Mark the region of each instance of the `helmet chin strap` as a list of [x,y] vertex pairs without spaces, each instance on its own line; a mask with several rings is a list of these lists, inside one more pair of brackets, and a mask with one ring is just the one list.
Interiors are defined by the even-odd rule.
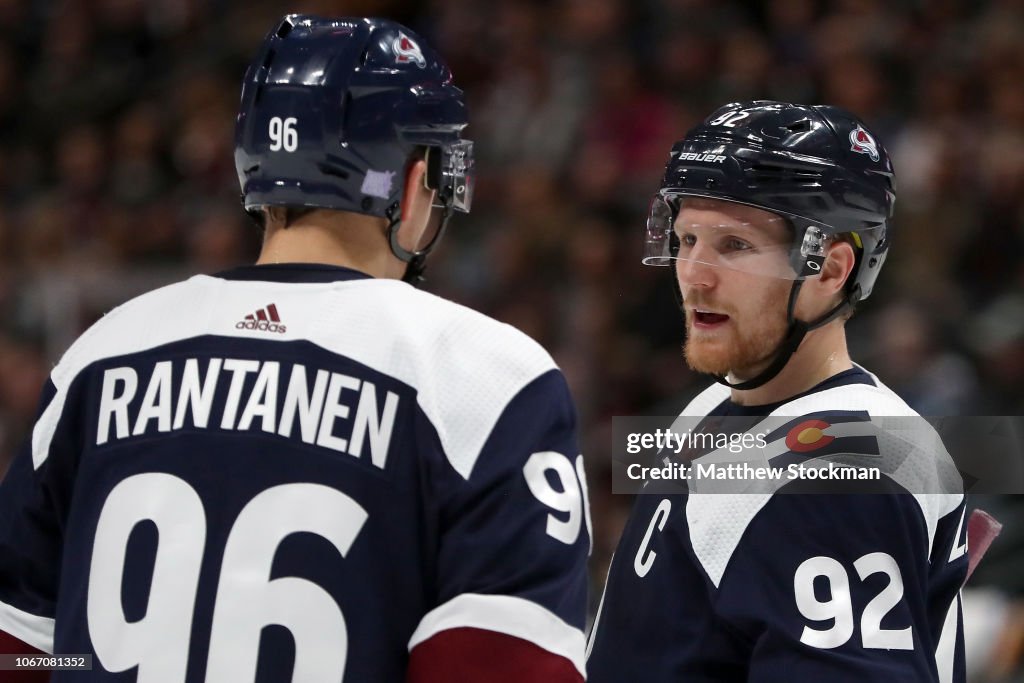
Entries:
[[386,212],[388,223],[386,233],[392,254],[397,258],[407,264],[402,281],[416,286],[425,281],[424,274],[427,256],[439,241],[446,230],[451,214],[451,203],[446,201],[442,208],[441,221],[436,235],[424,249],[414,252],[410,252],[400,245],[398,239],[398,234],[401,227],[401,214],[400,207],[397,202],[388,208]]
[[794,314],[795,305],[803,280],[795,280],[791,289],[787,309],[788,330],[776,350],[772,361],[767,368],[751,379],[737,383],[730,383],[724,376],[712,375],[717,382],[736,390],[747,390],[760,387],[775,378],[782,370],[797,350],[807,333],[829,323],[857,302],[861,296],[859,284],[837,305],[829,311],[810,323],[795,319]]

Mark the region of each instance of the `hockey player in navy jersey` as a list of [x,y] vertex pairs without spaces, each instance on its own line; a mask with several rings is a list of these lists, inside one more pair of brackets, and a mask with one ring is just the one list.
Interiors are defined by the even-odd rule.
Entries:
[[92,671],[56,672],[53,681],[384,683],[583,681],[585,594],[590,522],[573,406],[563,376],[545,351],[513,328],[412,287],[452,213],[471,208],[473,157],[463,96],[440,57],[412,31],[388,20],[288,16],[268,35],[244,79],[234,155],[245,206],[265,226],[258,264],[181,282],[139,297],[109,313],[75,342],[52,372],[31,438],[0,487],[0,626],[9,652],[28,647],[51,653],[92,655]]
[[[896,439],[876,431],[870,442],[842,437],[878,416],[914,416],[913,410],[869,372],[851,362],[843,328],[856,303],[868,297],[891,245],[895,178],[887,153],[863,123],[840,108],[761,101],[727,105],[715,112],[673,147],[660,191],[655,195],[647,225],[645,264],[674,267],[686,323],[685,359],[689,366],[718,380],[683,409],[682,417],[726,430],[730,420],[756,426],[776,420],[763,455],[832,472],[841,471],[843,459],[866,449],[883,467],[869,494],[849,480],[835,487],[797,478],[747,488],[752,493],[712,493],[683,478],[675,492],[639,495],[612,563],[589,649],[588,670],[593,683],[748,682],[762,683],[962,682],[964,677],[959,591],[967,572],[965,505],[959,480],[944,449],[928,439],[927,428]],[[721,459],[723,452],[698,452],[690,465]]]

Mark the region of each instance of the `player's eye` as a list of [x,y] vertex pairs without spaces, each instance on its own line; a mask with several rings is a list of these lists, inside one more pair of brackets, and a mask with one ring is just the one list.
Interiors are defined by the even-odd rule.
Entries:
[[692,248],[695,246],[697,239],[696,235],[689,233],[683,233],[679,238],[680,246],[687,248]]
[[737,237],[728,237],[723,242],[723,252],[727,253],[747,251],[753,249],[753,245]]

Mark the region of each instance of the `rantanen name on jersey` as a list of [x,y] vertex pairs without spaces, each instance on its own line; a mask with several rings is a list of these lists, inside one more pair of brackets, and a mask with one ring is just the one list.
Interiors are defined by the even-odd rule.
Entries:
[[[155,432],[167,432],[186,428],[186,417],[190,417],[190,427],[205,429],[213,426],[225,430],[257,429],[291,439],[298,426],[296,437],[303,442],[360,457],[364,444],[368,442],[371,463],[382,470],[385,466],[399,402],[398,394],[387,390],[382,411],[378,411],[378,392],[373,382],[317,368],[311,389],[305,365],[279,362],[229,358],[209,358],[204,376],[200,377],[200,359],[190,359],[155,362],[141,401],[135,401],[139,391],[139,374],[133,367],[117,367],[104,370],[97,426],[96,445]],[[346,439],[335,434],[335,425],[351,416],[351,432]],[[213,401],[219,385],[230,381],[224,400]],[[283,401],[279,400],[280,381],[286,374],[288,378]],[[175,376],[181,378],[176,397],[172,380]],[[255,376],[255,382],[246,381],[249,376]]]

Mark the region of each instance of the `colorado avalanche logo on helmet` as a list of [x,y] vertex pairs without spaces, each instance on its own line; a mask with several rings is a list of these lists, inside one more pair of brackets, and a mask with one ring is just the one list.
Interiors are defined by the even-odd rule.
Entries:
[[867,154],[873,162],[878,162],[880,158],[876,141],[864,128],[859,125],[850,133],[851,150],[858,153]]
[[397,63],[408,63],[413,62],[420,68],[426,68],[426,61],[418,44],[402,32],[399,32],[392,44],[392,48],[396,56]]

